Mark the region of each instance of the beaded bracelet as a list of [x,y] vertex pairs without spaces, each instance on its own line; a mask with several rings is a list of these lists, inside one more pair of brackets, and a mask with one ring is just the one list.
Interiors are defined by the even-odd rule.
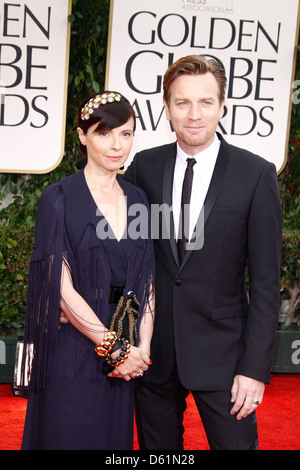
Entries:
[[116,343],[118,338],[116,332],[112,331],[108,331],[104,336],[103,340],[100,344],[100,345],[95,347],[95,351],[99,357],[107,357]]
[[111,355],[105,357],[104,359],[108,366],[117,367],[122,364],[124,363],[124,362],[128,357],[128,355],[130,351],[130,343],[124,338],[120,338],[121,344],[121,351],[119,355],[119,356],[114,359],[109,356]]

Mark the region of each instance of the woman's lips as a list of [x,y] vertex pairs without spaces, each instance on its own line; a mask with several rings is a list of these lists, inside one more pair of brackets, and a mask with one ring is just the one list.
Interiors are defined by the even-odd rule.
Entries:
[[113,161],[118,161],[123,158],[121,157],[123,156],[109,156],[106,158],[108,158]]

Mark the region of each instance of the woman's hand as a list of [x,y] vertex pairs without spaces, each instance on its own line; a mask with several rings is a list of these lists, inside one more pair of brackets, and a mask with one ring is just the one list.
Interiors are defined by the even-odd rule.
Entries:
[[[130,351],[126,360],[112,371],[112,372],[108,374],[108,377],[114,377],[121,378],[128,381],[140,374],[143,374],[148,368],[151,363],[149,355],[145,352],[139,347],[131,346]],[[116,358],[119,354],[120,350],[112,353],[112,358]]]

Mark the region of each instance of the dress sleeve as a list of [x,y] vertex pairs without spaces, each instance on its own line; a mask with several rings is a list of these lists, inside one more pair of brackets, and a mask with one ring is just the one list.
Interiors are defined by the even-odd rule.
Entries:
[[44,387],[48,371],[50,353],[55,344],[59,325],[60,309],[60,294],[61,272],[64,255],[67,249],[66,244],[66,235],[64,219],[64,201],[63,192],[60,185],[56,184],[47,188],[42,195],[40,201],[36,219],[36,228],[34,250],[30,261],[28,282],[26,314],[24,333],[24,350],[21,375],[21,392],[30,376],[30,386],[38,390]]

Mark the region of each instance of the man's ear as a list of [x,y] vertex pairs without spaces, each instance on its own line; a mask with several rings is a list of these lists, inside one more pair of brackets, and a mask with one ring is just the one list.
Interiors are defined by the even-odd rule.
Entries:
[[224,109],[225,103],[225,99],[223,99],[220,105],[219,119],[223,119],[222,118],[224,115]]
[[171,119],[169,107],[166,101],[165,100],[164,98],[163,100],[163,104],[165,109],[166,117],[168,121],[171,121]]

